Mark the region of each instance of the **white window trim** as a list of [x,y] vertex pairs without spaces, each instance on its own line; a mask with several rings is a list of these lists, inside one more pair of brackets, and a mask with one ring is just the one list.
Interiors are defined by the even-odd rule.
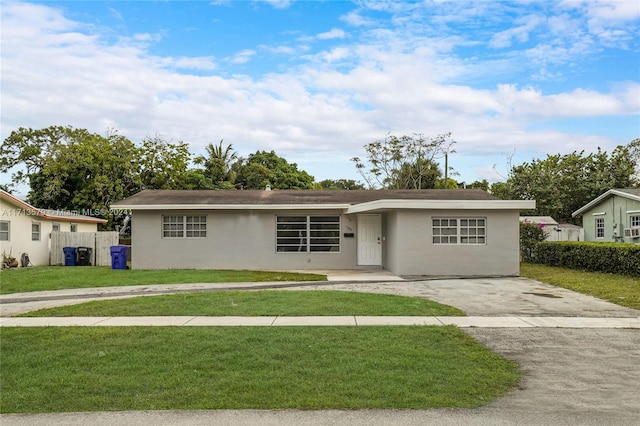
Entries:
[[[207,215],[161,215],[161,237],[169,239],[202,239],[207,238]],[[165,218],[179,218],[180,222],[169,222],[165,223]],[[199,226],[204,225],[204,229],[188,229],[190,225],[197,225]],[[179,226],[180,229],[165,229],[165,225],[174,225]],[[198,218],[199,222],[193,222],[189,223],[188,218]],[[187,235],[190,233],[204,233],[204,235]],[[181,235],[170,235],[170,233],[178,233]],[[205,221],[200,221],[203,217]]]
[[[594,222],[595,238],[598,239],[604,239],[605,237],[605,223],[604,218],[596,218]],[[598,232],[600,228],[602,231],[602,236],[598,236]],[[598,224],[599,224],[603,225],[599,227]]]
[[7,229],[6,231],[2,230],[0,230],[0,234],[5,234],[6,232],[7,238],[6,240],[2,239],[0,239],[0,241],[12,241],[11,240],[11,222],[9,221],[0,221],[0,223],[5,224],[7,224]]
[[[42,226],[41,222],[31,222],[31,241],[41,241],[42,227]],[[34,225],[37,226],[37,230],[35,233],[34,230]],[[37,233],[37,238],[34,238],[34,234],[35,236]]]
[[[631,214],[629,216],[629,225],[631,228],[640,227],[640,214]],[[634,220],[637,223],[635,224],[634,225]],[[640,211],[638,212],[639,213],[640,213]]]
[[[431,217],[431,244],[440,246],[444,245],[453,246],[486,246],[488,237],[487,232],[487,218],[478,216],[474,217],[441,217]],[[436,235],[434,231],[436,229],[441,229],[445,228],[449,229],[454,228],[449,225],[444,227],[434,225],[434,220],[448,220],[446,221],[456,220],[455,228],[456,232],[455,234],[444,234]],[[461,230],[464,229],[483,229],[484,233],[481,235],[475,235],[471,236],[462,234]],[[469,226],[463,226],[461,222],[464,220],[483,220],[484,224],[480,226],[477,225],[473,227]],[[483,242],[463,242],[463,237],[479,237],[483,239]],[[435,239],[441,237],[446,237],[449,242],[451,237],[455,237],[456,243],[448,242],[436,242]]]

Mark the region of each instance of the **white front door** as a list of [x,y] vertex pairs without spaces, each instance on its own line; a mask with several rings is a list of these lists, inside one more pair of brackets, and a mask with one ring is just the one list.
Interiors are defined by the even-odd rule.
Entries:
[[358,250],[358,265],[379,266],[382,264],[382,246],[381,223],[381,215],[358,215],[357,236],[358,240],[357,244]]

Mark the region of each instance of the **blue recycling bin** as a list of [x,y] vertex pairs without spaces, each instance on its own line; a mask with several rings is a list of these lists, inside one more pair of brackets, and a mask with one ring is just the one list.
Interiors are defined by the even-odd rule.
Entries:
[[111,246],[110,248],[112,264],[112,269],[118,269],[125,270],[127,266],[127,246]]
[[65,260],[64,265],[67,266],[76,266],[77,256],[76,251],[76,247],[63,247],[64,256]]

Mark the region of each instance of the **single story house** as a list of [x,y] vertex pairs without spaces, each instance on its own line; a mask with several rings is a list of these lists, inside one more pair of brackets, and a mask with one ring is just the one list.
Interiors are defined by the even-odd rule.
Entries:
[[20,261],[23,254],[27,254],[32,265],[49,265],[50,233],[55,231],[66,232],[97,232],[97,224],[106,224],[108,220],[77,214],[76,212],[39,209],[16,197],[0,189],[0,250],[1,254],[11,255]]
[[229,191],[201,190],[146,190],[113,204],[112,209],[129,209],[132,214],[132,269],[196,268],[201,269],[308,270],[334,270],[383,268],[397,275],[478,276],[514,276],[519,274],[519,210],[535,209],[535,201],[501,200],[481,190],[266,190]]
[[584,230],[580,227],[572,224],[562,223],[558,223],[556,220],[549,216],[521,216],[520,221],[524,223],[532,223],[541,227],[546,232],[546,241],[584,241]]
[[640,188],[633,189],[611,189],[572,213],[573,217],[582,216],[583,226],[585,233],[585,241],[619,242],[640,243]]

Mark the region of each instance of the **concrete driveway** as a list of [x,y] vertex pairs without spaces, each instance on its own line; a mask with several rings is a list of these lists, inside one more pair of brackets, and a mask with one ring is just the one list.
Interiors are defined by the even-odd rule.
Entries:
[[[267,411],[255,410],[189,411],[49,414],[41,415],[1,415],[0,421],[2,425],[201,425],[424,425],[640,425],[640,331],[631,329],[515,328],[465,328],[466,332],[498,353],[518,362],[526,373],[520,387],[511,394],[478,409],[450,410]],[[425,297],[460,308],[469,315],[506,316],[630,317],[637,318],[640,312],[524,278],[501,278],[494,279],[432,280],[409,281],[301,283],[284,286],[293,289],[338,289]]]

